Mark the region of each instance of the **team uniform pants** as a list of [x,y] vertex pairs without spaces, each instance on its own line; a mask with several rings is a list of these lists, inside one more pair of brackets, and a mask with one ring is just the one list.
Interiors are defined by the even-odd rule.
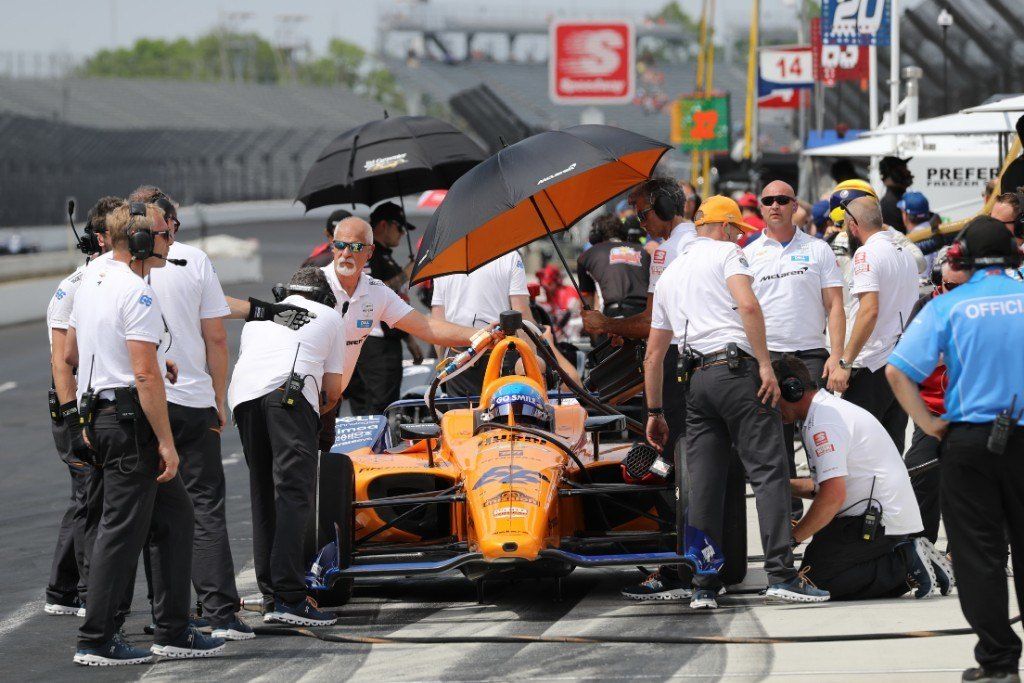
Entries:
[[952,423],[941,445],[941,504],[947,532],[954,549],[952,554],[961,608],[967,621],[980,640],[975,648],[976,661],[985,669],[1017,672],[1021,651],[1021,642],[1009,624],[1007,579],[1005,569],[1008,535],[1013,562],[1013,573],[1018,612],[1024,612],[1024,428],[1017,427],[1004,454],[999,456],[987,450],[991,424]]
[[[924,529],[921,535],[933,543],[937,540],[940,521],[940,509],[941,497],[940,493],[941,477],[941,467],[936,467],[912,477],[911,481],[920,510]],[[905,464],[908,469],[939,458],[940,440],[928,435],[915,425],[911,443],[904,458]]]
[[[811,379],[815,387],[819,386],[825,362],[828,358],[828,353],[824,348],[806,351],[784,352],[770,352],[771,358],[774,361],[788,354],[796,356],[805,366],[810,374]],[[794,441],[796,432],[796,425],[793,423],[783,424],[783,433],[789,471],[791,478],[796,478],[796,466]],[[802,513],[803,507],[802,500],[794,497],[791,503],[791,511]]]
[[188,626],[193,522],[192,506],[180,476],[162,484],[157,482],[160,461],[155,438],[145,418],[140,416],[135,423],[117,421],[113,407],[100,408],[90,431],[97,465],[91,484],[90,496],[102,506],[89,566],[87,612],[79,637],[80,648],[97,647],[110,641],[119,625],[118,612],[131,589],[138,557],[148,539],[153,572],[155,640],[156,644],[168,644],[180,636]]
[[352,415],[373,415],[382,414],[387,406],[399,399],[402,379],[402,362],[403,354],[401,338],[379,337],[369,336],[365,340],[348,387],[345,393]]
[[57,452],[68,468],[71,479],[71,497],[67,508],[62,518],[55,549],[45,598],[48,604],[73,605],[77,599],[84,598],[85,556],[88,488],[93,469],[89,464],[77,461],[71,453],[70,434],[63,422],[51,426]]
[[[750,481],[755,497],[766,569],[771,584],[789,581],[796,575],[791,546],[790,499],[791,495],[781,419],[777,410],[760,402],[756,394],[760,384],[755,360],[748,358],[741,358],[738,369],[730,370],[726,364],[711,365],[694,372],[686,392],[686,461],[689,489],[688,523],[720,544],[723,534],[725,497],[731,448],[735,447]],[[693,584],[700,588],[715,589],[721,585],[717,574],[696,574]]]
[[261,397],[239,404],[234,412],[250,474],[250,490],[253,525],[253,551],[257,583],[264,596],[272,596],[285,603],[294,604],[305,599],[305,577],[308,558],[303,556],[304,534],[314,506],[318,453],[317,447],[318,415],[304,398],[288,409],[281,405],[282,390],[277,389]]
[[883,367],[873,372],[866,368],[857,368],[852,371],[847,390],[842,394],[842,398],[863,408],[872,414],[882,425],[893,441],[901,455],[904,453],[905,439],[908,417],[896,399],[885,376],[885,369]]
[[804,554],[801,568],[808,568],[807,576],[818,587],[829,591],[832,600],[849,600],[899,597],[911,589],[907,581],[910,565],[910,544],[905,536],[886,536],[881,528],[873,541],[866,541],[862,539],[863,516],[852,517],[837,517],[814,535]]

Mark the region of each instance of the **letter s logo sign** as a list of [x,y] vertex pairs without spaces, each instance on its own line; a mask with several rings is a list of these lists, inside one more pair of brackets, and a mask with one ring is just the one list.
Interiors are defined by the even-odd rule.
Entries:
[[619,51],[625,46],[622,34],[613,30],[600,29],[591,31],[581,31],[570,38],[565,45],[568,54],[562,63],[566,71],[571,76],[607,76],[616,72],[623,62]]

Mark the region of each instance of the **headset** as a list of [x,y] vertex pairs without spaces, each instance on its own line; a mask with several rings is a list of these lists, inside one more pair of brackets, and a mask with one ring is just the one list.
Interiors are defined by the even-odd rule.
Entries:
[[679,205],[677,200],[669,190],[659,187],[648,195],[648,201],[649,205],[657,217],[663,221],[669,221],[676,216],[679,210]]
[[137,217],[145,217],[147,213],[146,204],[141,202],[129,202],[129,209],[130,218],[126,230],[128,237],[128,250],[133,259],[143,261],[154,256],[155,238],[153,231],[148,228],[141,228],[132,232]]
[[970,225],[958,234],[956,238],[947,251],[946,256],[946,261],[954,271],[974,270],[978,268],[998,266],[1006,268],[1016,268],[1020,266],[1022,258],[1021,252],[1015,250],[1015,253],[1000,256],[980,257],[972,257],[966,242],[966,233]]
[[306,298],[332,308],[336,306],[336,299],[329,287],[319,287],[310,285],[288,284],[278,283],[271,289],[276,303],[278,303],[291,294],[301,294]]
[[795,376],[790,375],[784,378],[779,384],[780,388],[781,397],[788,402],[793,403],[799,402],[804,396],[806,389],[803,382]]

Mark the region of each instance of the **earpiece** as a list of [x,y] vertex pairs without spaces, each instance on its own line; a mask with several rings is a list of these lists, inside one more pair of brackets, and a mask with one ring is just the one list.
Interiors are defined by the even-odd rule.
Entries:
[[670,193],[663,190],[657,190],[648,197],[649,204],[656,216],[663,221],[670,221],[677,213],[678,208],[677,203]]
[[805,394],[805,386],[801,380],[794,376],[789,376],[782,380],[780,384],[780,389],[781,397],[788,402],[793,403],[799,402]]
[[143,217],[147,215],[146,203],[138,202],[130,202],[129,207],[130,219],[127,227],[129,251],[134,260],[143,261],[153,256],[155,244],[154,232],[147,228],[132,230],[137,217]]

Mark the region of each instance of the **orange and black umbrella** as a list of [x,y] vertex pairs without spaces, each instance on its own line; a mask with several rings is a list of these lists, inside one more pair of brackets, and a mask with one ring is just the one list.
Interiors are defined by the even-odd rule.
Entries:
[[[638,134],[607,125],[579,125],[562,130],[543,132],[509,146],[477,165],[456,181],[431,219],[418,253],[412,283],[452,273],[468,273],[497,258],[535,240],[569,228],[596,208],[628,189],[647,179],[670,146]],[[567,273],[572,276],[559,251]]]

